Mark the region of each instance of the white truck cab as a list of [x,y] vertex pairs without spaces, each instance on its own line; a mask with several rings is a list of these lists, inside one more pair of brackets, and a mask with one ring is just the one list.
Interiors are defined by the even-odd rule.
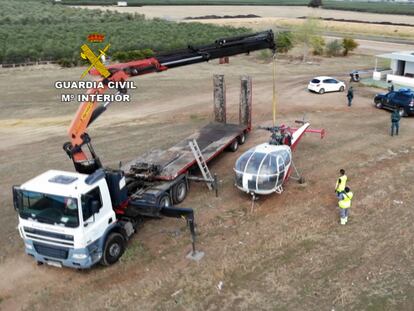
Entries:
[[25,251],[38,262],[60,267],[64,266],[79,269],[89,268],[98,262],[107,266],[115,263],[122,255],[129,239],[135,232],[138,224],[146,217],[158,218],[162,216],[186,219],[190,229],[194,254],[195,248],[194,214],[192,209],[169,206],[171,191],[186,182],[184,175],[175,180],[157,184],[159,188],[150,186],[143,191],[133,179],[128,181],[123,170],[99,169],[89,175],[56,170],[50,170],[32,179],[18,187],[13,187],[13,197],[14,205],[19,217],[18,230],[25,243]]
[[[56,266],[66,266],[76,268],[88,268],[100,261],[103,255],[107,233],[117,225],[117,218],[112,206],[111,198],[105,178],[97,176],[54,170],[50,170],[13,189],[14,195],[14,204],[19,216],[18,230],[25,243],[26,253],[32,256],[40,263],[45,263]],[[116,244],[111,249],[113,256],[118,257],[119,252],[123,253],[123,247]],[[111,261],[109,249],[107,260]],[[124,185],[120,180],[120,188]]]

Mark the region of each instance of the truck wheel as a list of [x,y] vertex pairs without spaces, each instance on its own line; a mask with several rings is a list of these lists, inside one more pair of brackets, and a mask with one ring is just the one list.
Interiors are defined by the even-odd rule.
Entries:
[[169,193],[164,193],[161,197],[159,201],[159,207],[163,208],[166,207],[171,207],[172,203],[171,205],[171,200],[169,195],[167,194]]
[[238,141],[239,145],[243,145],[245,143],[246,139],[246,135],[247,134],[243,133],[238,137]]
[[239,144],[237,139],[236,139],[230,144],[229,149],[230,151],[234,152],[238,150]]
[[125,248],[125,241],[122,235],[119,233],[114,232],[109,235],[105,243],[105,245],[101,262],[102,265],[107,266],[111,265],[117,262],[124,252]]
[[182,202],[183,202],[186,197],[188,191],[187,187],[187,183],[185,178],[182,179],[174,185],[172,193],[173,195],[173,200],[174,204],[178,204]]

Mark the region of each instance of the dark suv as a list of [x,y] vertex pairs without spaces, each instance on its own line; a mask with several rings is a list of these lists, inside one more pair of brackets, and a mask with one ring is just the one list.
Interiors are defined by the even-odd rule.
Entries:
[[397,91],[392,91],[386,94],[377,94],[374,99],[375,105],[378,108],[383,108],[391,110],[398,109],[400,116],[405,116],[414,115],[414,91],[407,89],[400,89]]

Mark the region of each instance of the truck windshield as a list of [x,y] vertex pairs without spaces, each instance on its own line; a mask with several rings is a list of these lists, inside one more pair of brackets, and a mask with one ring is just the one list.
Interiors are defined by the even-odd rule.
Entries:
[[18,196],[16,202],[20,217],[26,219],[32,219],[42,223],[61,225],[67,227],[79,227],[79,221],[77,199],[72,198],[29,191],[19,191],[17,195]]

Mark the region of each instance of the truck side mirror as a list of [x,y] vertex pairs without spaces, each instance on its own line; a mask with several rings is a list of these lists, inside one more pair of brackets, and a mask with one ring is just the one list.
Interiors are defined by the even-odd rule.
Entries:
[[14,208],[17,212],[19,209],[19,203],[21,200],[21,192],[19,187],[18,186],[14,186],[12,187],[13,195],[13,202]]
[[99,212],[100,204],[98,200],[92,200],[91,203],[91,213],[94,214],[95,214]]

